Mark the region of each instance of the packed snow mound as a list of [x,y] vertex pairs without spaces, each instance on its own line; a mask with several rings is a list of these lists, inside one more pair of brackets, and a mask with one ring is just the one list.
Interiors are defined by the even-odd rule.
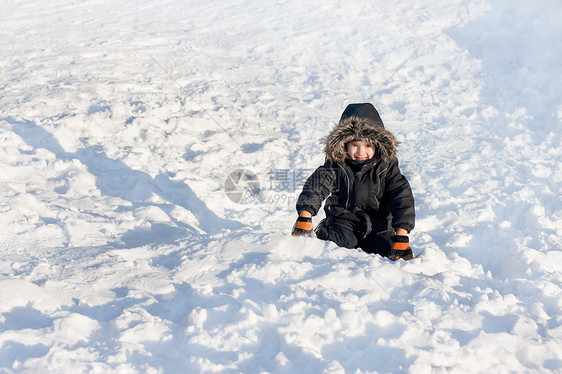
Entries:
[[[539,0],[527,5],[504,0],[452,1],[442,5],[426,0],[379,3],[328,1],[263,3],[252,0],[213,3],[157,1],[115,2],[7,1],[0,4],[0,228],[0,372],[277,373],[465,372],[562,372],[562,141],[562,25],[562,6],[555,1]],[[369,101],[377,107],[388,129],[398,136],[401,169],[410,181],[416,198],[417,226],[410,236],[415,259],[397,262],[314,239],[289,236],[296,215],[295,202],[305,178],[323,161],[322,141],[348,103]]]

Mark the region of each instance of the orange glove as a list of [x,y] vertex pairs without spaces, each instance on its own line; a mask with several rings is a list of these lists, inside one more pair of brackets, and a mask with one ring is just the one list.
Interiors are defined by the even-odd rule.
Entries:
[[302,217],[299,216],[296,221],[293,227],[291,234],[293,236],[305,236],[314,237],[314,233],[313,229],[312,218]]
[[392,243],[391,250],[388,257],[394,261],[399,259],[408,260],[413,259],[413,254],[411,248],[409,244],[409,237],[404,235],[396,235],[392,237]]

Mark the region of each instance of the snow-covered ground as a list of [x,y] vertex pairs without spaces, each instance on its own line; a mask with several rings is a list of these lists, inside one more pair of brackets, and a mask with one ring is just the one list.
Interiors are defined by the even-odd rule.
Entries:
[[[2,1],[0,11],[0,372],[211,373],[562,372],[562,22],[562,3],[558,0],[513,1],[509,0],[286,1],[58,0]],[[294,203],[305,177],[323,161],[321,141],[349,102],[373,102],[389,129],[402,141],[399,153],[402,170],[411,182],[417,202],[417,226],[410,236],[416,259],[396,262],[314,239],[288,236],[296,215]]]

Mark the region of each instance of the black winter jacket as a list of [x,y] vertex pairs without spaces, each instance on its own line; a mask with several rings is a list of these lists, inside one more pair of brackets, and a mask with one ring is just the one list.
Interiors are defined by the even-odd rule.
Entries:
[[410,231],[414,228],[415,220],[414,199],[409,183],[399,170],[398,161],[390,162],[383,162],[376,156],[355,173],[347,163],[342,164],[333,164],[329,161],[317,168],[313,174],[308,178],[298,199],[296,208],[298,212],[304,210],[309,211],[313,216],[317,214],[325,199],[325,211],[328,225],[336,223],[347,226],[351,229],[355,229],[359,223],[364,223],[364,231],[361,235],[393,229],[403,228]]

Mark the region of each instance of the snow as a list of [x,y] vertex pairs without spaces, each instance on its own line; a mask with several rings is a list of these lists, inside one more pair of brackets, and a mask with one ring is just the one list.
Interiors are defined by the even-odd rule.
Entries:
[[[4,0],[0,10],[0,372],[209,373],[562,372],[562,142],[562,4],[555,0],[522,1],[482,0],[361,2],[357,1],[133,1]],[[321,141],[348,103],[372,101],[390,130],[400,139],[399,158],[416,196],[417,226],[410,236],[416,259],[396,262],[310,238],[294,238],[288,235],[296,216],[294,205],[304,178],[323,161]],[[224,183],[229,179],[240,189],[229,195]]]

